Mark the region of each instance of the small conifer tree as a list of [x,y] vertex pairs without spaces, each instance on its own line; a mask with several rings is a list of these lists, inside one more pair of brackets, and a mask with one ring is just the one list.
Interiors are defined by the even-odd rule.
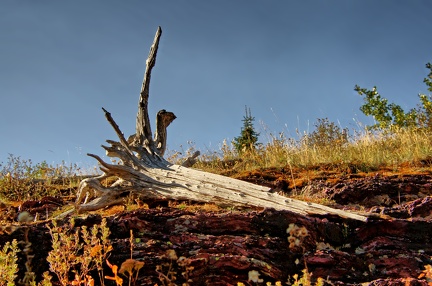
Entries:
[[253,121],[256,119],[251,115],[250,107],[249,109],[245,105],[245,115],[243,118],[243,125],[240,136],[234,138],[233,144],[237,152],[241,154],[248,151],[252,151],[256,149],[259,133],[256,132],[253,125]]

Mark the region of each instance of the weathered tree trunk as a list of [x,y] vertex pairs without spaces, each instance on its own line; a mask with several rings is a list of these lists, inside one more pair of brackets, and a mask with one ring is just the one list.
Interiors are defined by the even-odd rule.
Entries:
[[[112,146],[101,146],[106,150],[107,156],[119,158],[122,164],[110,164],[103,161],[98,155],[88,154],[99,162],[104,174],[98,177],[84,179],[80,184],[76,202],[78,211],[90,211],[95,210],[123,202],[122,194],[130,192],[135,192],[146,198],[164,198],[218,203],[217,204],[265,207],[281,210],[289,210],[301,214],[316,214],[320,215],[331,214],[362,221],[366,221],[366,217],[317,204],[305,202],[285,197],[272,192],[269,188],[230,178],[184,167],[191,165],[198,154],[194,154],[184,166],[172,164],[163,158],[166,146],[166,128],[176,118],[173,113],[162,110],[158,112],[156,120],[156,132],[153,138],[148,113],[148,102],[151,71],[155,64],[159,40],[162,32],[159,26],[146,63],[146,68],[139,100],[135,134],[126,139],[109,112],[103,109],[108,122],[112,125],[119,138],[120,142],[106,140]],[[113,176],[119,177],[115,183],[107,187],[102,185],[103,179]],[[91,196],[96,198],[89,202],[86,200]]]

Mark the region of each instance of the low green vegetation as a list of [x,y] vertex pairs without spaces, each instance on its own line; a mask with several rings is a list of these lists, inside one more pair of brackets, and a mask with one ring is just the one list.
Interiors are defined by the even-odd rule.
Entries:
[[18,243],[16,239],[11,242],[7,242],[0,250],[0,285],[4,285],[11,286],[15,285],[13,281],[14,281],[17,276],[18,269],[18,265],[17,263],[18,259],[17,254],[20,251],[18,247]]
[[13,201],[20,201],[32,199],[39,199],[45,196],[71,196],[75,195],[75,188],[79,183],[82,177],[82,173],[77,164],[67,164],[64,162],[58,165],[52,165],[44,161],[40,163],[33,163],[31,159],[23,159],[19,156],[15,156],[10,153],[7,162],[0,162],[0,200]]
[[[110,231],[106,224],[106,220],[104,218],[100,225],[95,225],[89,230],[85,225],[78,228],[74,227],[74,220],[71,218],[70,225],[61,227],[53,220],[53,227],[49,228],[52,239],[52,245],[53,249],[48,255],[47,260],[50,265],[50,271],[56,275],[62,285],[94,285],[95,277],[92,277],[90,272],[96,270],[98,274],[99,285],[104,285],[104,279],[103,266],[107,258],[107,254],[113,249],[108,238]],[[73,282],[69,277],[73,274]],[[65,228],[73,231],[67,232]]]

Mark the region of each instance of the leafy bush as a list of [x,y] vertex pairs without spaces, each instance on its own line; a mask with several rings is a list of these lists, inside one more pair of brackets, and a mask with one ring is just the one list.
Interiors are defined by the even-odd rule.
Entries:
[[[359,109],[367,116],[373,116],[377,123],[369,128],[374,129],[384,129],[411,127],[432,128],[432,100],[431,95],[419,94],[420,104],[415,108],[411,109],[406,113],[401,106],[394,103],[389,103],[387,99],[382,97],[378,92],[376,85],[370,90],[356,85],[354,89],[359,95],[364,96],[364,103]],[[428,90],[432,92],[432,66],[429,62],[426,66],[429,71],[428,77],[424,78],[424,82],[428,86]]]
[[[30,199],[37,199],[49,195],[57,195],[57,189],[53,187],[54,180],[60,180],[60,185],[69,187],[70,186],[75,175],[80,171],[76,164],[70,164],[68,167],[63,161],[61,165],[53,166],[44,161],[40,163],[34,164],[31,159],[26,160],[12,154],[9,154],[8,161],[5,163],[0,163],[0,198],[16,201]],[[77,179],[74,183],[78,183]]]
[[[95,224],[90,230],[85,226],[75,229],[75,221],[71,219],[70,224],[62,227],[57,225],[56,221],[53,221],[53,227],[49,229],[52,239],[52,244],[53,250],[49,252],[47,260],[50,264],[50,271],[54,273],[58,276],[59,280],[62,285],[95,285],[89,283],[94,283],[95,279],[90,275],[92,270],[97,270],[99,275],[100,285],[104,285],[103,264],[108,254],[113,249],[109,240],[110,231],[104,218],[99,226]],[[73,273],[74,280],[70,282],[69,278]]]
[[8,242],[4,245],[2,249],[0,249],[0,285],[4,285],[11,286],[15,285],[13,281],[14,281],[17,276],[18,269],[17,260],[18,262],[17,254],[19,251],[18,244],[17,240],[13,239],[12,243]]
[[310,147],[330,147],[341,146],[348,142],[348,129],[346,128],[342,129],[333,122],[332,122],[327,118],[323,118],[321,119],[317,119],[317,121],[314,125],[315,129],[311,134],[305,135],[303,139],[306,145]]

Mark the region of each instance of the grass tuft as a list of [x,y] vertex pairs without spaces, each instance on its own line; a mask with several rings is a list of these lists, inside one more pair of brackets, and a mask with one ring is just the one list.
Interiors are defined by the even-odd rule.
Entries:
[[[207,152],[200,156],[198,162],[192,167],[210,172],[228,175],[240,172],[266,168],[310,169],[322,165],[326,165],[344,169],[352,169],[356,172],[367,172],[374,171],[380,168],[393,168],[405,163],[420,164],[432,158],[432,131],[427,129],[403,128],[390,132],[373,132],[366,130],[358,132],[346,139],[342,140],[338,137],[331,139],[326,138],[321,140],[315,138],[313,142],[322,142],[318,144],[310,144],[309,138],[306,134],[299,139],[287,138],[282,134],[278,136],[269,135],[270,140],[266,144],[262,144],[254,150],[243,152],[240,156],[236,151],[234,146],[225,140],[219,150]],[[183,158],[178,151],[175,156],[168,158],[174,163],[181,163]],[[195,147],[192,146],[184,153],[186,157],[195,151]],[[315,134],[315,136],[327,136],[324,134]]]

